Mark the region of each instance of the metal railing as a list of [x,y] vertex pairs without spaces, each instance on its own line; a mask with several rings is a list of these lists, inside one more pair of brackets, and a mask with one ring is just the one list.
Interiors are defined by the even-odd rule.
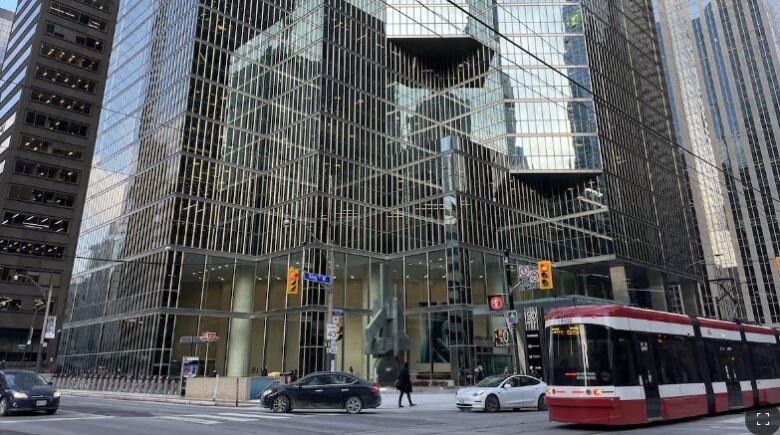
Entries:
[[120,375],[85,375],[81,376],[55,375],[51,379],[55,388],[62,389],[93,391],[120,392],[144,394],[179,395],[179,378],[159,376],[154,376],[134,378]]

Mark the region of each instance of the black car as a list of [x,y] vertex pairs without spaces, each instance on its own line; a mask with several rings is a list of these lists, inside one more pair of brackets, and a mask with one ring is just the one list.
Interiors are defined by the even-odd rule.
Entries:
[[11,412],[34,411],[43,411],[50,415],[57,412],[60,400],[60,392],[54,389],[51,383],[35,372],[22,370],[5,370],[0,372],[0,416],[8,416]]
[[360,379],[351,374],[339,372],[318,372],[306,376],[291,384],[280,384],[263,392],[262,401],[263,406],[277,413],[283,413],[290,412],[294,409],[316,408],[323,409],[344,409],[351,414],[357,414],[364,409],[375,408],[381,406],[381,398],[379,386]]

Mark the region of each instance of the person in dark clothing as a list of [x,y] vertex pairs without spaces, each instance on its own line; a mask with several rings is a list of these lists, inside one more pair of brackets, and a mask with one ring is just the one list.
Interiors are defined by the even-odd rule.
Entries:
[[403,407],[402,403],[402,399],[405,393],[408,400],[409,406],[416,406],[412,403],[410,394],[412,391],[412,386],[409,369],[409,365],[407,361],[402,368],[396,381],[396,386],[400,393],[398,400],[398,404],[399,408]]

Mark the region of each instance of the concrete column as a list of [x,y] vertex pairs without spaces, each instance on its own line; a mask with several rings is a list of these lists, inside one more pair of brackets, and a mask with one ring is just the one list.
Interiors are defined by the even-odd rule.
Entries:
[[[249,375],[249,366],[252,320],[247,318],[231,318],[226,375],[240,377]],[[251,313],[253,308],[255,269],[254,263],[240,262],[236,267],[233,291],[232,311],[240,313]]]
[[630,303],[630,299],[628,291],[628,285],[625,267],[620,265],[610,267],[610,279],[612,288],[613,298],[615,301],[627,304]]
[[660,272],[653,270],[648,270],[648,286],[651,293],[652,308],[655,310],[665,311],[667,310],[666,293],[664,278]]

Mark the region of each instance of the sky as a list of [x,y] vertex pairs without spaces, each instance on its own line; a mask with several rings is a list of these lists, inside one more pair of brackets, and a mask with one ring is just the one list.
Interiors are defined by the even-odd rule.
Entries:
[[11,11],[15,11],[16,10],[17,0],[0,0],[0,8],[6,9]]

